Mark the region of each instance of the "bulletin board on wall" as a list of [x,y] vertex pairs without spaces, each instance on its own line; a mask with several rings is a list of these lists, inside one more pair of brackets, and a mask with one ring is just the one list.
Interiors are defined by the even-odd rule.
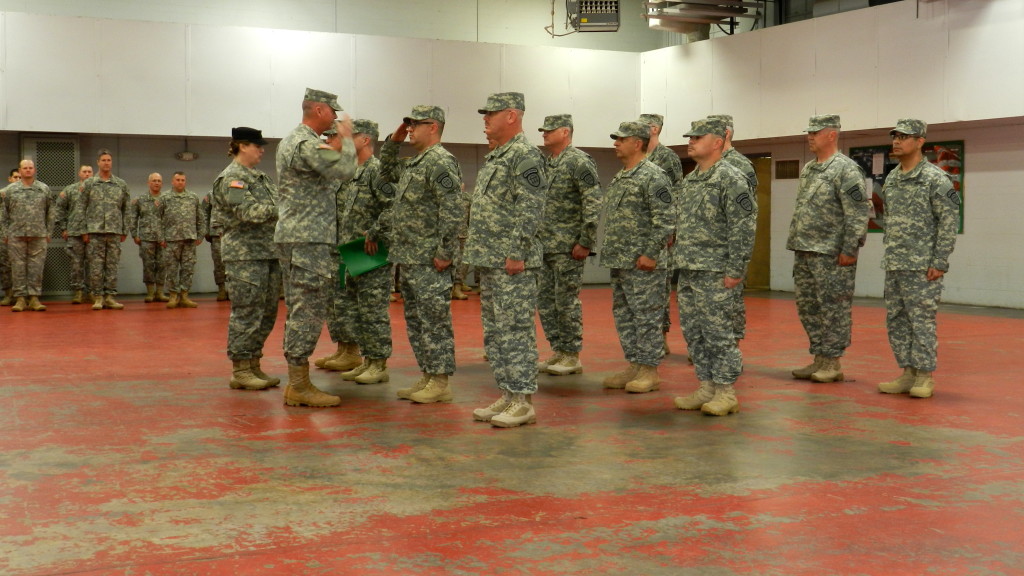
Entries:
[[[864,170],[870,181],[872,190],[871,199],[876,215],[881,217],[884,213],[884,206],[880,194],[887,175],[893,169],[899,166],[899,161],[891,155],[891,145],[881,145],[877,146],[851,147],[848,155]],[[962,234],[964,226],[964,208],[966,201],[964,186],[964,141],[948,141],[944,142],[925,142],[922,151],[926,159],[947,173],[952,181],[954,189],[960,194],[959,220],[958,233]],[[882,227],[872,218],[869,222],[868,232],[882,232]]]

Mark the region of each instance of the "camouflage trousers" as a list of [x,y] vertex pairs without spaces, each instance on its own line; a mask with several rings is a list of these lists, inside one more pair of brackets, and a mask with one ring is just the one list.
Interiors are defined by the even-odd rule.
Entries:
[[501,390],[517,393],[534,394],[537,390],[537,361],[535,312],[537,295],[537,280],[533,269],[511,276],[502,268],[489,268],[477,267],[480,278],[481,312],[485,350],[497,384]]
[[0,249],[0,286],[4,291],[5,295],[9,296],[13,296],[13,285],[12,272],[10,262],[9,250],[5,248]]
[[927,280],[926,271],[886,271],[884,289],[884,296],[887,311],[886,322],[889,341],[898,365],[902,368],[911,367],[921,371],[930,372],[935,370],[937,358],[937,336],[936,315],[943,288],[943,278],[932,281]]
[[13,296],[17,297],[38,296],[42,295],[43,274],[48,245],[48,237],[9,237],[7,247],[11,268]]
[[745,282],[741,282],[738,288],[734,293],[733,303],[735,308],[734,315],[734,330],[737,339],[745,339],[746,317],[746,313],[744,293]]
[[118,267],[121,254],[121,236],[117,234],[103,233],[89,234],[90,240],[87,248],[89,287],[90,292],[93,296],[112,295],[117,294]]
[[542,328],[552,350],[562,352],[579,353],[582,349],[583,328],[582,323],[582,308],[579,296],[582,285],[585,260],[574,260],[570,254],[545,254],[542,267],[539,271],[537,303]]
[[174,293],[191,291],[191,289],[196,261],[196,247],[195,240],[176,240],[167,242],[167,247],[163,250],[164,264],[164,280],[166,291]]
[[616,329],[627,362],[658,367],[664,354],[662,328],[666,304],[667,270],[642,271],[634,269],[625,269],[613,268],[611,272],[612,302],[612,311]]
[[85,285],[84,281],[87,268],[87,263],[86,252],[87,246],[82,240],[80,236],[75,236],[69,235],[66,240],[65,249],[68,255],[70,264],[70,288],[75,291],[81,290],[85,290]]
[[689,352],[692,358],[698,379],[702,382],[711,382],[716,386],[732,385],[740,375],[742,368],[742,355],[737,343],[735,330],[736,322],[735,292],[742,292],[741,287],[726,288],[724,284],[724,273],[719,271],[680,270],[677,293],[680,321]]
[[327,244],[299,243],[282,243],[277,245],[281,269],[284,279],[284,288],[287,311],[283,348],[285,357],[290,365],[301,366],[308,364],[308,359],[313,353],[324,326],[332,295],[337,259],[334,253],[334,246]]
[[391,270],[389,266],[384,266],[356,277],[346,274],[343,285],[336,282],[328,322],[328,329],[333,342],[355,342],[359,344],[363,356],[372,359],[386,359],[392,355],[392,335],[389,310],[390,304],[389,299],[391,288]]
[[139,245],[139,253],[142,261],[143,277],[144,284],[153,284],[162,285],[165,280],[165,261],[164,263],[166,249],[162,247],[158,241],[148,241],[142,240]]
[[213,265],[213,271],[215,283],[220,286],[226,283],[226,276],[225,265],[222,259],[221,242],[221,236],[210,236],[210,242],[211,254]]
[[795,299],[798,315],[810,342],[809,354],[837,358],[842,356],[851,343],[852,321],[852,300],[855,286],[856,266],[839,266],[837,256],[801,251],[795,253],[793,273],[795,289]]
[[428,374],[451,374],[455,372],[454,341],[450,296],[452,288],[451,270],[438,271],[431,265],[399,264],[399,271],[401,279],[400,289],[404,302],[404,311],[409,341],[421,371]]
[[232,296],[227,341],[227,356],[232,360],[244,360],[262,357],[263,347],[276,322],[278,311],[278,293],[281,280],[281,272],[280,263],[276,260],[244,260],[225,262],[227,286]]

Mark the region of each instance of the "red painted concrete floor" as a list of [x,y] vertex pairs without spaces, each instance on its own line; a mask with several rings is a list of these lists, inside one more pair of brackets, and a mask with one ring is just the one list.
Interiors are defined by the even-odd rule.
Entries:
[[[586,331],[583,375],[541,378],[537,425],[503,431],[472,420],[470,412],[497,395],[482,353],[477,299],[454,303],[459,369],[453,380],[458,395],[454,404],[422,406],[394,399],[394,390],[417,378],[398,304],[392,305],[396,344],[391,383],[372,387],[340,382],[337,375],[316,370],[315,383],[342,396],[342,408],[321,410],[284,407],[280,391],[248,392],[228,390],[229,364],[223,355],[228,304],[200,298],[200,309],[170,311],[132,299],[120,313],[54,302],[46,313],[0,314],[0,574],[17,575],[353,574],[357,575],[596,574],[649,575],[987,575],[1024,573],[1024,396],[1020,391],[1024,313],[947,307],[940,314],[940,364],[936,397],[926,401],[878,394],[875,384],[897,374],[886,342],[883,310],[877,301],[862,301],[855,311],[855,342],[843,364],[849,381],[837,385],[791,381],[788,370],[807,361],[806,344],[790,297],[749,294],[749,337],[743,344],[746,371],[739,384],[742,411],[731,417],[715,418],[673,409],[672,398],[696,386],[677,326],[670,339],[674,353],[662,367],[662,390],[641,396],[602,390],[599,380],[622,366],[606,287],[584,290]],[[282,376],[281,321],[269,344],[265,368]],[[317,352],[332,350],[326,334]]]

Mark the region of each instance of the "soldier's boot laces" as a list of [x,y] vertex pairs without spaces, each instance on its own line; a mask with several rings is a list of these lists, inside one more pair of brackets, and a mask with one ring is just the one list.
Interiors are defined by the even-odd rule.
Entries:
[[452,401],[454,396],[449,383],[447,374],[432,374],[425,387],[421,390],[410,394],[409,399],[414,402],[423,404],[430,403],[447,403]]
[[562,357],[556,362],[549,365],[547,370],[550,374],[557,375],[569,375],[583,372],[583,368],[581,364],[577,353],[563,353]]
[[685,410],[700,410],[704,404],[708,403],[714,398],[715,392],[710,382],[701,382],[699,388],[686,397],[678,397],[674,399],[674,404],[678,409]]
[[372,359],[370,365],[365,371],[354,378],[355,383],[366,385],[389,382],[389,374],[387,370],[387,359]]
[[635,378],[639,370],[639,364],[631,363],[629,367],[622,371],[605,378],[602,383],[604,388],[615,389],[624,389],[627,383]]
[[547,371],[548,367],[556,363],[562,359],[563,353],[559,351],[554,351],[551,357],[544,361],[539,361],[537,365],[538,372],[542,372]]
[[364,372],[370,367],[370,359],[364,357],[362,363],[358,366],[352,369],[341,374],[342,379],[351,381]]
[[658,390],[660,387],[660,379],[657,366],[639,365],[639,369],[636,376],[625,385],[625,389],[631,393],[645,393]]
[[427,385],[430,379],[430,374],[423,373],[420,378],[413,386],[399,389],[396,392],[396,396],[401,399],[411,400],[411,395],[424,389]]
[[474,420],[485,422],[490,422],[493,417],[502,413],[512,400],[513,393],[506,391],[502,391],[502,396],[495,401],[490,405],[484,408],[474,409],[473,414]]
[[339,397],[324,393],[315,387],[309,379],[309,367],[308,363],[300,366],[288,365],[288,382],[284,394],[284,404],[291,406],[332,407],[340,405],[341,401]]
[[232,363],[232,377],[229,383],[229,387],[233,389],[258,390],[263,390],[274,386],[269,382],[260,378],[252,371],[252,360],[246,359],[244,360],[234,360]]
[[339,343],[339,347],[343,352],[334,358],[325,362],[323,367],[328,370],[344,372],[352,369],[358,366],[362,363],[362,359],[358,345],[354,343]]
[[916,378],[916,369],[909,367],[905,367],[903,373],[898,377],[890,381],[879,383],[878,388],[881,393],[892,394],[901,394],[908,393],[914,386]]
[[260,362],[260,358],[254,358],[250,360],[250,367],[253,373],[260,379],[270,382],[272,387],[278,386],[281,382],[281,378],[274,377],[267,374],[262,371]]
[[705,414],[717,416],[723,416],[734,413],[739,411],[739,403],[736,397],[733,386],[716,387],[714,396],[711,401],[707,402],[701,407],[701,411]]
[[492,426],[504,428],[518,427],[527,424],[536,423],[536,414],[532,404],[525,394],[519,393],[514,393],[509,403],[501,413],[494,416],[489,420]]
[[811,378],[811,375],[818,371],[824,358],[819,355],[815,355],[814,360],[809,365],[792,370],[792,374],[795,379],[800,379],[807,380]]
[[933,394],[935,384],[932,376],[932,372],[917,371],[915,381],[913,386],[909,391],[909,396],[917,398],[930,398]]
[[818,370],[813,373],[810,378],[814,382],[822,383],[837,382],[844,380],[844,374],[843,374],[839,358],[831,358],[825,357]]

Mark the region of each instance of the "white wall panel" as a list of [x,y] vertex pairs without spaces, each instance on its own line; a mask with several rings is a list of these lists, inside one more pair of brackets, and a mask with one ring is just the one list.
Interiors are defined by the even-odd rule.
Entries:
[[677,49],[673,47],[644,53],[640,55],[640,82],[639,86],[640,96],[639,111],[665,114],[667,109],[668,93],[668,71],[672,55]]
[[336,94],[341,105],[350,115],[357,115],[361,112],[353,105],[355,89],[352,81],[356,76],[353,71],[355,64],[353,36],[345,34],[318,33],[283,30],[275,30],[270,39],[273,46],[271,54],[271,116],[270,135],[281,138],[291,131],[301,120],[301,103],[306,88],[313,88]]
[[859,10],[839,17],[833,16],[814,20],[815,69],[814,88],[816,107],[819,112],[840,114],[844,130],[876,128],[877,116],[877,66],[879,54],[876,39],[876,12],[869,10]]
[[1024,75],[1020,74],[1021,64],[1024,60],[1024,3],[1019,0],[961,0],[949,3],[949,52],[947,62],[946,88],[948,95],[947,120],[971,120],[1024,115]]
[[799,133],[806,128],[807,117],[820,113],[829,113],[828,109],[818,109],[816,100],[815,51],[814,21],[803,21],[761,31],[762,36],[761,119],[759,135],[790,135]]
[[482,116],[476,112],[485,104],[488,94],[497,91],[501,83],[501,47],[497,45],[479,44],[464,42],[435,42],[432,46],[432,62],[431,101],[446,109],[447,121],[443,141],[450,142],[485,143]]
[[[705,117],[712,112],[712,100],[711,83],[713,63],[712,42],[699,42],[672,49],[669,65],[666,71],[668,91],[665,114],[665,123],[660,139],[661,143],[670,146],[685,144],[687,140],[682,135],[689,130],[691,121]],[[652,112],[644,108],[643,113]]]
[[760,58],[750,56],[761,53],[761,35],[753,34],[745,34],[724,38],[713,45],[712,90],[712,109],[710,113],[719,114],[732,114],[738,137],[743,137],[757,129],[761,110],[761,76],[762,62]]
[[[639,60],[635,54],[618,52],[599,52],[584,50],[572,50],[570,73],[571,103],[568,109],[574,116],[574,146],[611,147],[610,133],[616,130],[619,122],[637,118],[639,114]],[[536,117],[530,127],[535,131],[544,118]],[[559,112],[553,109],[543,115]]]
[[878,108],[877,127],[893,126],[898,118],[913,117],[935,122],[945,118],[947,68],[944,64],[948,53],[948,33],[944,13],[940,15],[922,11],[921,17],[917,18],[914,3],[900,2],[877,8],[876,35],[878,60],[876,101]]

